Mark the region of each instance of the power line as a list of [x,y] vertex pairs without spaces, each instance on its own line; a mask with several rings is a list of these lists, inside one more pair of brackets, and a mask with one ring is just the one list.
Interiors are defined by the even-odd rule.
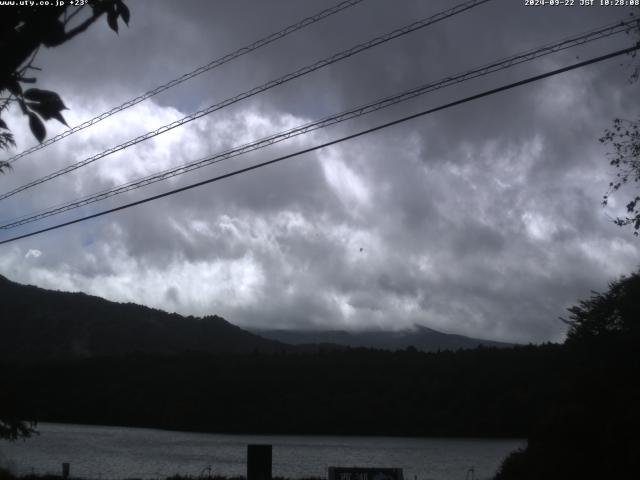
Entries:
[[64,138],[93,125],[115,114],[180,84],[203,73],[204,73],[289,35],[310,25],[363,2],[365,0],[347,0],[315,14],[270,35],[212,61],[205,65],[199,67],[194,70],[142,94],[108,111],[94,117],[39,144],[13,156],[6,161],[12,163],[29,154],[44,148]]
[[234,176],[288,159],[343,142],[396,125],[439,111],[492,95],[556,75],[638,50],[640,46],[634,46],[548,72],[496,88],[430,109],[389,122],[340,138],[267,161],[263,162],[228,173],[182,187],[117,207],[39,230],[0,241],[0,245],[53,230],[136,206]]
[[447,77],[435,82],[428,83],[396,95],[377,100],[325,118],[236,147],[230,150],[176,167],[69,202],[64,203],[36,212],[2,222],[0,229],[10,229],[90,204],[149,185],[213,164],[278,143],[287,139],[364,115],[414,98],[427,93],[536,59],[540,57],[627,31],[628,27],[638,21],[630,20],[615,23],[550,44],[514,55],[456,75]]
[[98,154],[71,165],[0,195],[0,201],[23,191],[73,171],[96,161],[113,153],[117,152],[144,141],[245,99],[263,92],[294,79],[308,74],[314,71],[352,56],[381,44],[423,28],[492,0],[470,0],[449,9],[390,32],[331,56],[276,79],[184,117],[178,120],[104,151]]

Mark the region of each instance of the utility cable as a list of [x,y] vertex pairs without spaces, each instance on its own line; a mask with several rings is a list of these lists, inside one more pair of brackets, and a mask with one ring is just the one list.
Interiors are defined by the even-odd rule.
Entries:
[[290,138],[361,116],[412,99],[430,92],[492,73],[563,50],[625,32],[637,20],[629,20],[615,23],[550,44],[514,55],[456,75],[447,77],[438,81],[428,83],[396,95],[377,100],[325,118],[236,147],[232,149],[139,179],[68,202],[12,219],[0,222],[0,229],[10,229],[90,204],[158,182],[256,150],[281,142]]
[[263,162],[228,173],[136,201],[73,220],[0,241],[0,245],[36,235],[95,218],[153,201],[250,171],[324,148],[418,118],[436,112],[508,90],[585,66],[639,50],[639,44],[634,46],[581,62],[499,87],[430,109],[389,122],[340,138],[267,161]]
[[423,28],[492,0],[470,0],[444,11],[390,32],[331,56],[245,92],[191,114],[178,120],[104,151],[98,154],[71,165],[0,195],[0,201],[18,193],[85,166],[111,154],[117,152],[144,141],[245,99],[253,96],[294,79],[308,74],[314,71],[352,56],[381,44]]
[[212,61],[196,69],[127,101],[122,104],[96,116],[37,145],[15,155],[6,161],[12,163],[23,157],[48,146],[62,139],[91,126],[115,114],[180,84],[197,76],[220,66],[228,62],[258,49],[339,12],[354,6],[365,0],[347,0],[315,14],[270,35]]

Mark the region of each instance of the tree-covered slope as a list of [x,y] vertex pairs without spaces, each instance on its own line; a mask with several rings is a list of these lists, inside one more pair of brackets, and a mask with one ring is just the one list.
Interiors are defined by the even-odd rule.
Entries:
[[235,326],[218,316],[208,316],[203,318],[187,317],[130,303],[123,304],[84,294],[54,291],[19,284],[0,276],[0,355],[6,359],[38,360],[57,357],[109,355],[138,352],[170,354],[187,351],[219,353],[235,353],[259,351],[276,351],[287,348],[284,344],[262,338]]
[[28,364],[8,364],[0,361],[0,375],[14,400],[15,410],[20,418],[55,422],[118,425],[212,432],[278,434],[328,434],[510,437],[526,436],[548,402],[555,397],[566,395],[563,382],[571,362],[560,345],[545,345],[498,349],[483,348],[453,352],[426,353],[409,350],[394,352],[367,349],[321,350],[315,352],[261,353],[245,355],[180,354],[170,356],[141,354],[112,357],[77,358]]

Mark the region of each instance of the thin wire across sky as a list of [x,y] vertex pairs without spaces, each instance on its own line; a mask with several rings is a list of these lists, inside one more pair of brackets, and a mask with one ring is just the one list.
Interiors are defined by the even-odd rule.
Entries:
[[365,0],[348,0],[339,3],[331,8],[323,10],[294,24],[290,25],[279,31],[271,34],[246,46],[240,48],[178,77],[166,83],[144,93],[90,119],[43,142],[15,155],[6,161],[10,164],[34,152],[44,148],[65,138],[98,123],[103,120],[178,85],[240,57],[285,37],[315,23],[356,5]]
[[[344,111],[237,147],[74,200],[53,206],[0,223],[0,229],[8,230],[134,190],[210,165],[260,149],[291,138],[371,113],[434,91],[537,59],[543,56],[625,32],[639,23],[637,19],[615,23],[550,44],[505,58],[476,68]],[[1,195],[0,201],[17,193],[73,171],[106,156],[134,145],[237,102],[394,39],[459,14],[491,0],[469,0],[446,10],[362,43],[223,101],[193,113],[183,118],[109,149]],[[495,89],[461,100],[320,145],[223,175],[91,215],[59,224],[0,242],[2,244],[134,206],[229,177],[398,124],[408,120],[514,87],[632,51],[634,47]],[[325,18],[360,3],[365,0],[348,0],[338,4],[214,61],[108,111],[40,145],[18,155],[12,161],[57,141],[198,75]]]
[[292,158],[372,133],[433,113],[521,86],[538,81],[572,70],[603,61],[622,55],[631,53],[640,49],[640,44],[634,46],[548,72],[496,88],[408,116],[371,128],[287,155],[263,162],[199,182],[185,186],[153,196],[80,218],[0,241],[1,245],[85,221],[153,201],[231,177],[245,173]]
[[387,97],[284,131],[186,164],[159,172],[97,193],[7,221],[0,225],[0,229],[11,229],[131,191],[210,165],[260,149],[288,139],[355,118],[407,101],[428,93],[515,66],[557,52],[626,32],[630,26],[637,22],[635,19],[611,24],[524,52],[451,76]]
[[469,0],[441,12],[399,28],[335,54],[254,88],[186,116],[178,120],[99,153],[84,160],[80,161],[0,195],[0,201],[21,192],[81,168],[107,156],[130,147],[202,117],[295,79],[302,77],[320,69],[385,43],[434,24],[491,1],[492,0]]

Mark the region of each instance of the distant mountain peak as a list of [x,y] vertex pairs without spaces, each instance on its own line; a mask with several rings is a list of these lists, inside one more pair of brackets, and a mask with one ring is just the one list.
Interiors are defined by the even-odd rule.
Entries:
[[357,331],[335,330],[294,330],[278,329],[274,330],[262,329],[251,329],[256,335],[294,345],[334,345],[342,347],[359,347],[389,350],[403,350],[411,346],[422,351],[473,349],[482,346],[501,348],[508,348],[514,345],[509,343],[480,339],[454,334],[444,333],[419,324],[415,324],[412,328],[400,330],[365,330]]
[[421,324],[415,323],[413,325],[414,329],[420,331],[425,332],[429,332],[442,333],[444,332],[440,332],[428,327]]
[[380,330],[351,331],[347,330],[245,330],[216,315],[201,317],[187,317],[132,303],[117,303],[92,295],[56,291],[15,283],[0,274],[0,357],[36,359],[83,355],[87,356],[123,354],[135,352],[173,354],[187,351],[217,353],[289,350],[301,345],[308,349],[312,345],[402,350],[411,346],[423,351],[473,349],[481,345],[493,347],[512,347],[512,344],[443,333],[420,324],[407,329],[390,331]]

